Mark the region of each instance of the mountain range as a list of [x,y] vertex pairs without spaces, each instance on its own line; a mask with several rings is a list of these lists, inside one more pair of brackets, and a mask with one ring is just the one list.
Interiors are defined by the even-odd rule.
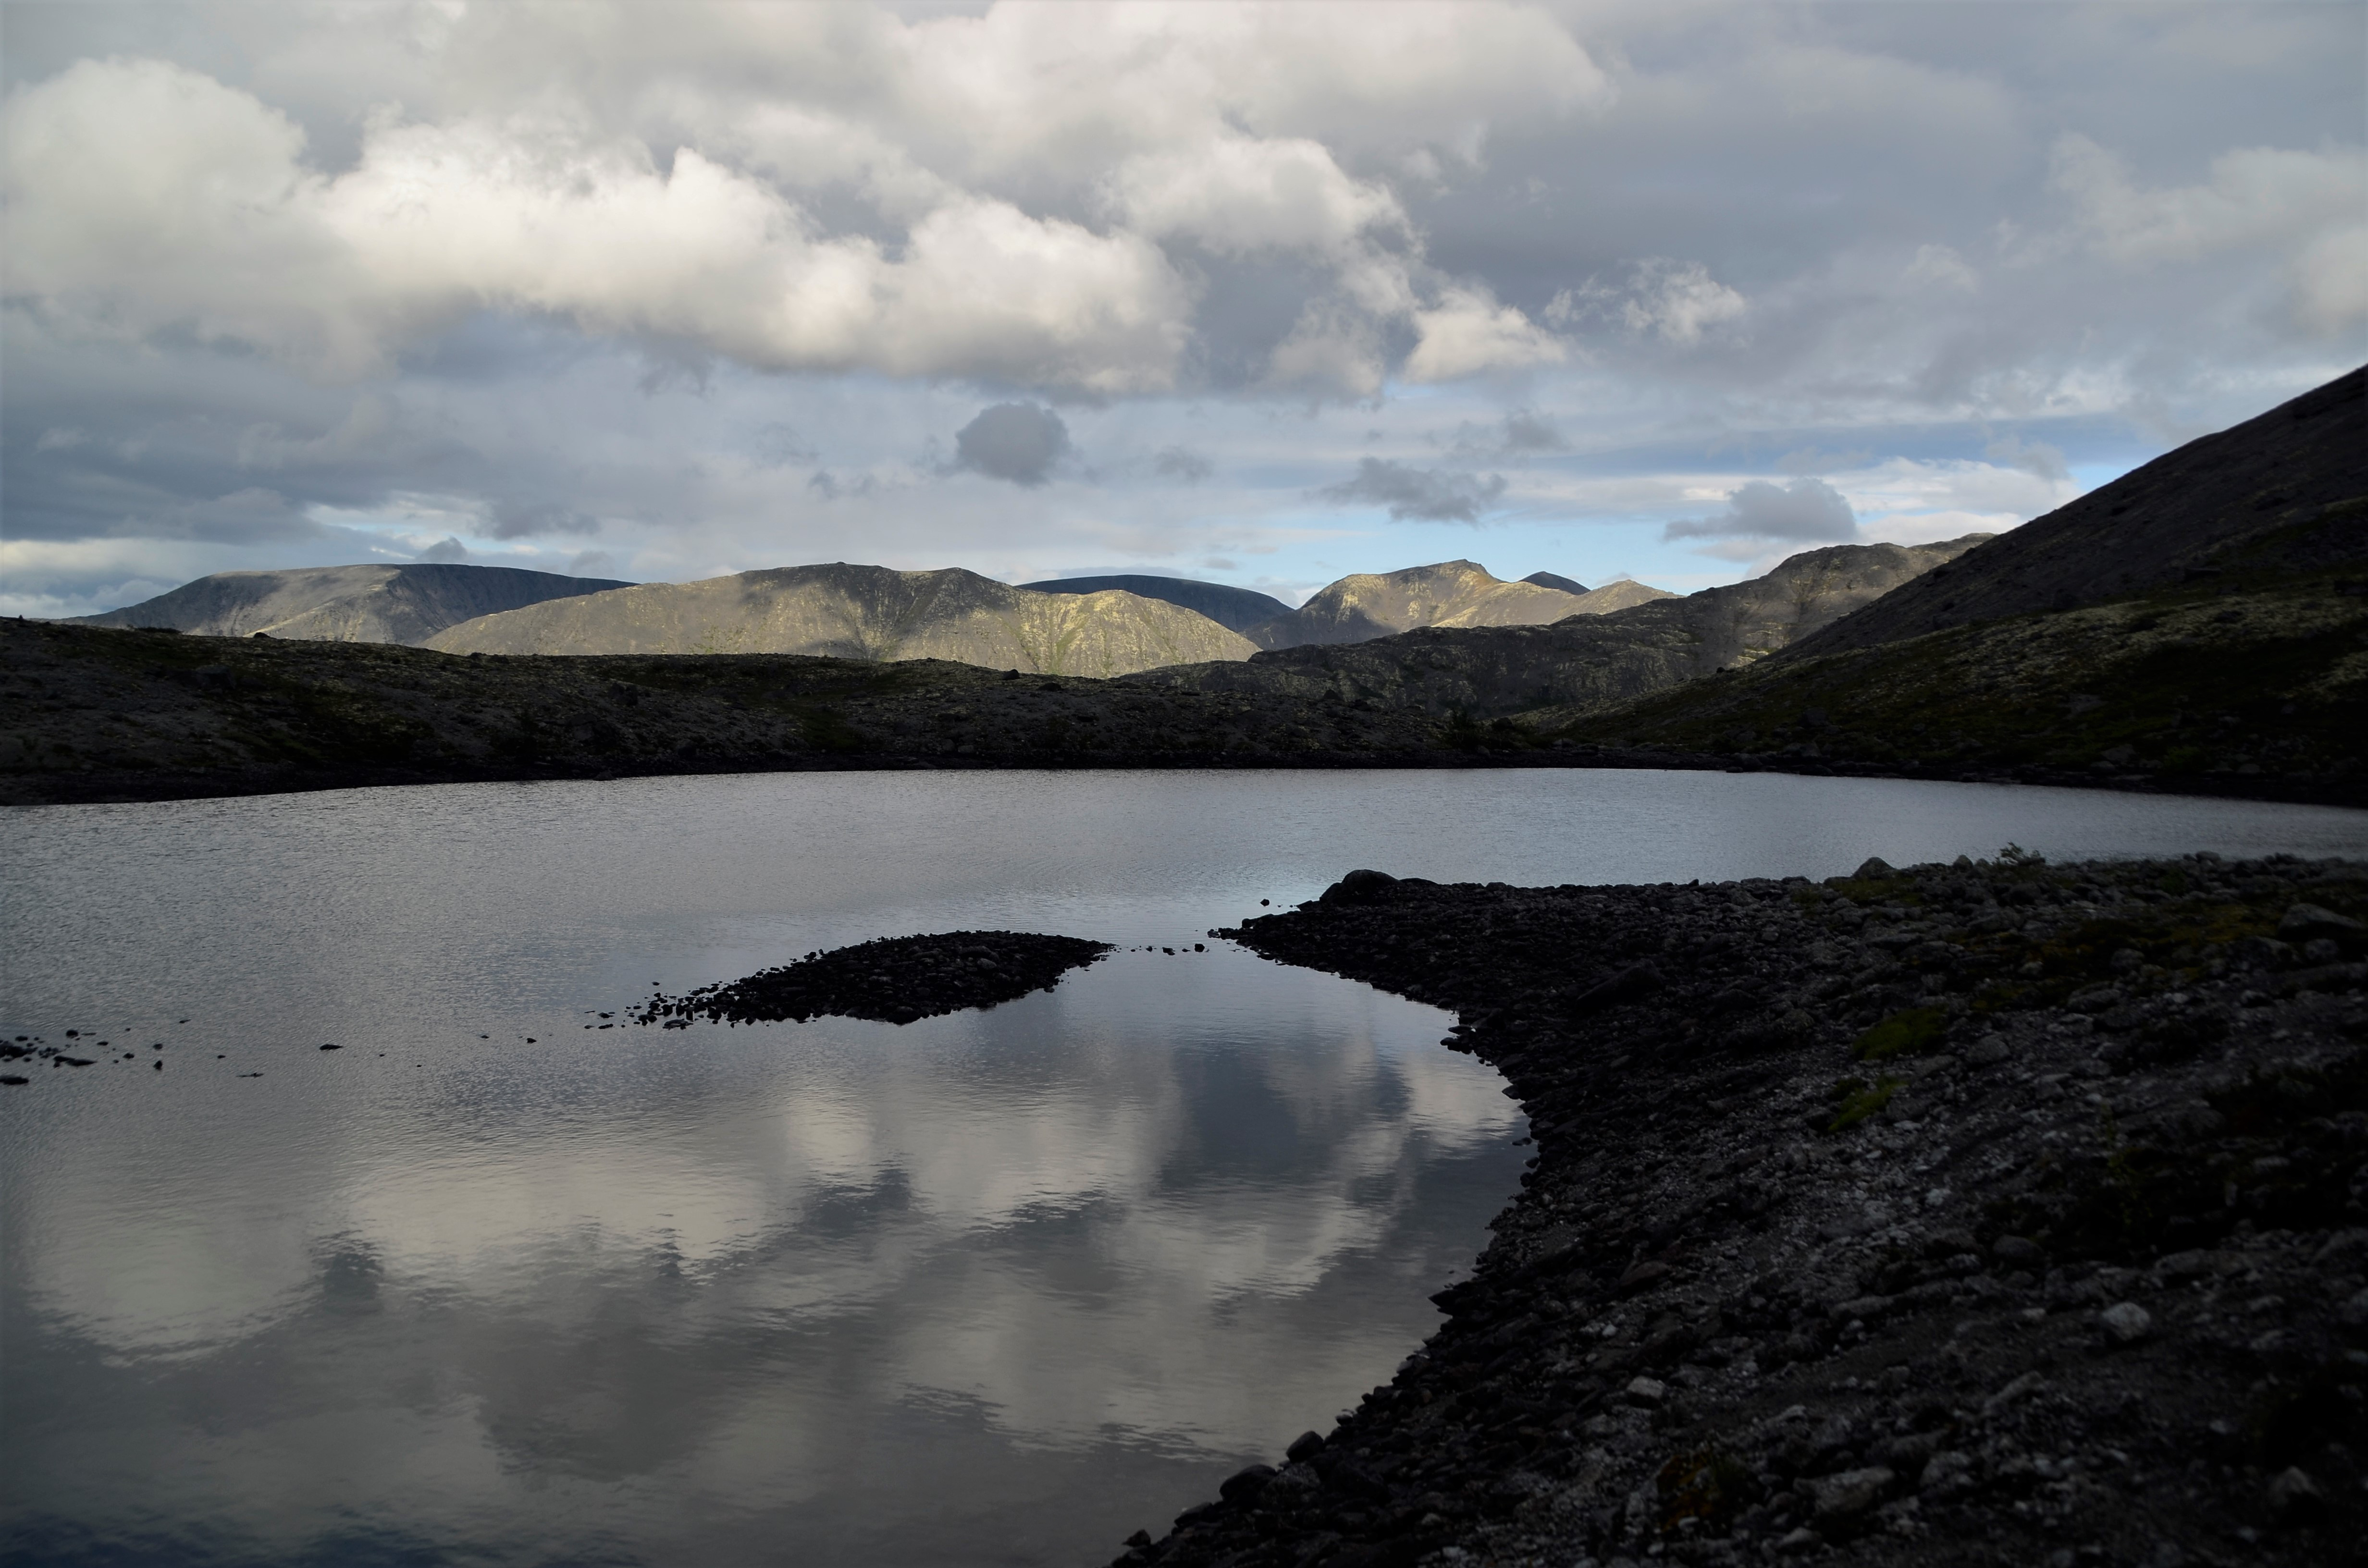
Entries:
[[[1918,546],[1839,546],[1804,552],[1754,581],[1535,625],[1426,626],[1365,641],[1267,648],[1186,607],[1122,591],[1034,592],[973,576],[836,565],[579,595],[461,621],[431,641],[523,648],[642,637],[655,650],[792,645],[827,656],[729,651],[460,658],[431,649],[354,642],[204,636],[0,619],[0,801],[133,800],[381,782],[858,766],[1200,766],[1469,761],[1865,773],[2156,788],[2368,804],[2368,373],[2356,371],[2234,429],[2200,439],[2011,534]],[[1422,614],[1486,613],[1497,580],[1455,562],[1400,574]],[[1340,619],[1375,599],[1342,584]]]
[[631,585],[621,581],[579,578],[518,569],[455,564],[413,563],[227,572],[203,577],[136,605],[74,619],[75,624],[118,628],[166,628],[199,635],[245,636],[260,633],[279,638],[422,644],[438,632],[468,619],[558,598],[599,593]]
[[458,653],[560,654],[771,653],[893,661],[931,657],[1033,673],[1109,677],[1170,665],[1244,660],[1259,650],[1363,642],[1419,627],[1537,624],[1577,615],[1601,615],[1669,595],[1629,581],[1576,594],[1531,582],[1504,583],[1467,560],[1336,581],[1295,610],[1272,597],[1224,585],[1144,574],[1062,579],[1014,586],[960,569],[916,573],[845,562],[765,570],[684,584],[623,584],[469,565],[370,566],[219,574],[81,624],[165,628],[200,634],[399,642]]
[[1607,613],[1581,614],[1543,625],[1429,626],[1385,638],[1333,645],[1312,643],[1258,653],[1244,663],[1210,663],[1144,672],[1130,679],[1173,687],[1419,707],[1435,715],[1496,716],[1552,705],[1602,706],[1763,658],[1985,543],[1994,536],[1977,534],[1914,548],[1889,544],[1833,546],[1792,556],[1760,577],[1681,597],[1620,583],[1584,597],[1582,603],[1632,589],[1642,600]]
[[684,584],[653,583],[481,617],[440,632],[427,645],[446,653],[525,654],[792,653],[885,662],[933,658],[1031,673],[1105,677],[1169,664],[1244,658],[1256,650],[1243,637],[1194,610],[1122,591],[1059,595],[1021,589],[962,569],[906,573],[879,566],[834,563],[759,571]]

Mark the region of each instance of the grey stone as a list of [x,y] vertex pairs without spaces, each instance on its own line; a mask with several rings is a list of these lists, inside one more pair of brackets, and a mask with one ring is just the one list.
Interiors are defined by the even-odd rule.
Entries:
[[1971,1483],[1974,1463],[1971,1455],[1956,1450],[1945,1450],[1933,1455],[1925,1466],[1919,1483],[1919,1491],[1944,1494]]
[[2278,937],[2288,941],[2300,941],[2314,937],[2349,938],[2356,942],[2368,936],[2368,927],[2360,921],[2312,903],[2297,902],[2286,911],[2278,926]]
[[1821,1519],[1840,1519],[1864,1513],[1882,1501],[1897,1479],[1896,1472],[1887,1467],[1874,1466],[1845,1471],[1809,1483],[1816,1517]]
[[2146,1337],[2152,1330],[2152,1315],[2142,1307],[2131,1301],[2122,1301],[2105,1309],[2099,1316],[2099,1324],[2109,1340],[2117,1345],[2134,1344]]
[[2269,1481],[2265,1494],[2271,1511],[2283,1518],[2294,1518],[2317,1513],[2325,1507],[2324,1494],[2313,1478],[2298,1467],[2289,1467]]
[[1225,1501],[1237,1504],[1251,1500],[1263,1492],[1278,1472],[1273,1468],[1260,1462],[1246,1467],[1220,1483],[1219,1494]]
[[2029,1238],[2009,1235],[2000,1237],[1991,1247],[1992,1256],[1999,1262],[2019,1268],[2036,1269],[2044,1266],[2045,1256],[2044,1250]]
[[1625,1397],[1633,1403],[1646,1407],[1656,1407],[1664,1402],[1667,1394],[1666,1384],[1656,1380],[1641,1376],[1630,1381],[1624,1391]]

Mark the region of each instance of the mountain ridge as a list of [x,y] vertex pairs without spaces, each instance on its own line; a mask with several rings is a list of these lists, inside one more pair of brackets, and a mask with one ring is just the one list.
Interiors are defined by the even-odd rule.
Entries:
[[1245,635],[1269,652],[1301,646],[1354,644],[1423,628],[1546,624],[1577,614],[1603,614],[1665,595],[1665,591],[1624,582],[1578,596],[1528,581],[1506,583],[1470,560],[1460,559],[1381,574],[1351,574],[1322,588],[1297,609],[1247,630]]
[[1212,691],[1269,692],[1313,700],[1416,704],[1433,715],[1496,716],[1554,704],[1582,710],[1622,701],[1759,659],[1994,537],[1977,534],[1926,545],[1839,545],[1797,553],[1759,577],[1681,597],[1665,596],[1603,615],[1575,614],[1551,624],[1457,628],[1426,627],[1383,639],[1262,651],[1242,665],[1212,664],[1141,672],[1127,680]]
[[217,573],[201,577],[136,605],[71,619],[71,624],[122,629],[166,627],[188,634],[237,636],[261,633],[282,638],[424,645],[429,637],[463,620],[562,597],[577,597],[633,585],[620,580],[577,578],[521,569],[452,563],[416,562]]
[[1236,632],[1291,611],[1291,606],[1270,596],[1252,590],[1195,579],[1165,577],[1153,574],[1122,574],[1038,581],[1016,585],[1025,590],[1072,595],[1114,590],[1170,603],[1197,612]]
[[885,662],[934,658],[1030,673],[1107,677],[1164,664],[1247,657],[1255,648],[1237,634],[1193,610],[1122,592],[1064,596],[1019,588],[960,568],[916,572],[842,562],[756,571],[686,584],[651,584],[479,618],[440,632],[427,646],[448,653],[567,654],[788,653]]

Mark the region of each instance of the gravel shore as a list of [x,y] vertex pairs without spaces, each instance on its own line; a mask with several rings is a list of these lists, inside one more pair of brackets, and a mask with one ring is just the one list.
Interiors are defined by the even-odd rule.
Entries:
[[1317,902],[1222,934],[1269,957],[1353,977],[1461,1014],[1450,1044],[1497,1064],[1528,1109],[1539,1153],[1470,1278],[1440,1295],[1450,1320],[1346,1421],[1235,1477],[1158,1541],[1139,1534],[1117,1560],[1126,1565],[1740,1563],[2313,1564],[2361,1562],[2368,1371],[2368,866],[2285,858],[2051,865],[2016,855],[1898,870],[1871,861],[1850,879],[1630,887],[1443,886],[1353,872]]

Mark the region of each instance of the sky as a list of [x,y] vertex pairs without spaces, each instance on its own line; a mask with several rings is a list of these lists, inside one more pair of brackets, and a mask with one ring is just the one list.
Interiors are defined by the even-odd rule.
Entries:
[[2358,4],[1894,4],[1017,5],[48,5],[1,3],[0,614],[89,614],[219,570],[450,560],[647,582],[837,560],[1031,579],[1121,571],[1200,577],[1298,599],[1338,576],[1467,557],[1503,576],[1633,577],[1681,592],[1741,579],[1805,548],[2001,530],[2368,360],[2368,17]]

